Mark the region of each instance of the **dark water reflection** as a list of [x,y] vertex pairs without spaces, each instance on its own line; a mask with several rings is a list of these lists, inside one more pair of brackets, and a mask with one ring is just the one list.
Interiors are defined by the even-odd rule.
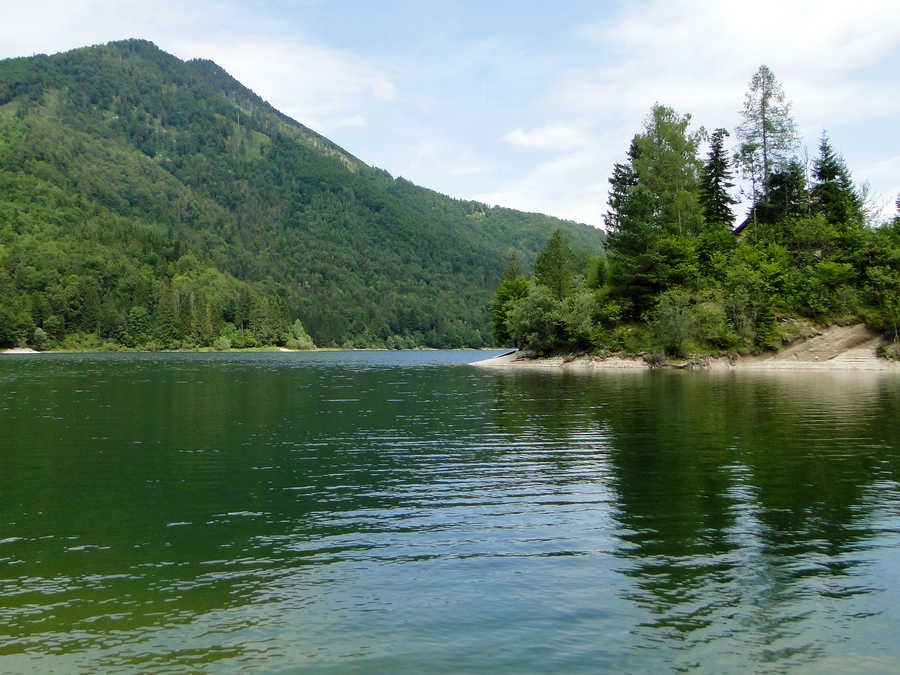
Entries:
[[474,357],[466,353],[7,357],[0,368],[0,671],[325,670],[485,671],[580,670],[841,671],[894,672],[900,660],[896,634],[898,596],[900,381],[895,376],[806,374],[751,375],[604,373],[588,376],[484,372],[459,364]]

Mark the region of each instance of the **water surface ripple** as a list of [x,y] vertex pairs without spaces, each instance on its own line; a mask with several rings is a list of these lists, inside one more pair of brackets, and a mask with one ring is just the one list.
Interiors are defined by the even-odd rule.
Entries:
[[482,355],[463,352],[351,352],[306,354],[17,356],[0,359],[0,664],[2,672],[488,671],[896,672],[900,664],[897,546],[900,541],[900,381],[892,374],[709,374],[612,372],[586,375],[483,372],[464,364]]

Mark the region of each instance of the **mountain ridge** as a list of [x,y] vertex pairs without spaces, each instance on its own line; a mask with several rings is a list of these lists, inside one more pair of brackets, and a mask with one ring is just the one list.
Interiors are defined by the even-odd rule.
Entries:
[[[144,40],[128,40],[61,53],[0,61],[0,164],[7,182],[36,181],[59,190],[78,204],[85,219],[98,210],[182,247],[200,261],[253,288],[251,295],[270,297],[285,320],[300,318],[319,345],[484,346],[490,341],[488,302],[510,254],[515,253],[526,268],[556,227],[563,229],[575,248],[602,254],[603,233],[584,225],[448,197],[368,165],[328,139],[282,113],[208,59],[182,61]],[[132,307],[143,307],[156,325],[165,293],[174,291],[180,308],[184,296],[210,296],[213,334],[229,323],[249,330],[251,319],[228,309],[239,300],[196,288],[182,293],[182,283],[166,256],[177,252],[173,248],[146,274],[151,290],[136,299],[121,291],[114,311],[125,324]],[[49,284],[23,284],[15,272],[0,282],[0,296],[26,295],[13,312],[40,328],[48,311],[85,331],[77,311],[57,304],[37,312]],[[23,238],[7,220],[4,246],[7,268],[22,265]],[[11,189],[6,190],[7,211],[18,213]],[[47,234],[40,221],[35,230]]]

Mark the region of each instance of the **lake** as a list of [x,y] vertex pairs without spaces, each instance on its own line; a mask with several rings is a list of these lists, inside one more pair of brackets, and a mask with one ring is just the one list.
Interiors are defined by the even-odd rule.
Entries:
[[5,355],[0,364],[0,672],[532,672],[896,672],[900,666],[900,381],[894,373],[738,373],[604,372],[585,374],[494,372],[466,366],[486,353],[417,351],[224,354]]

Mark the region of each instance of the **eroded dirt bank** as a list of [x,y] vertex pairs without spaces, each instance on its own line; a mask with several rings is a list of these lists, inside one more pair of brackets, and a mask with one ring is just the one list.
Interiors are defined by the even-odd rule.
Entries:
[[[880,358],[877,352],[882,338],[862,324],[848,326],[832,326],[811,337],[796,342],[778,351],[755,356],[737,357],[703,357],[684,361],[675,360],[662,363],[658,367],[667,368],[733,370],[785,370],[900,371],[900,363]],[[590,355],[567,357],[533,358],[521,351],[472,363],[478,367],[587,371],[597,369],[647,369],[651,367],[643,358],[615,356],[606,358]]]

